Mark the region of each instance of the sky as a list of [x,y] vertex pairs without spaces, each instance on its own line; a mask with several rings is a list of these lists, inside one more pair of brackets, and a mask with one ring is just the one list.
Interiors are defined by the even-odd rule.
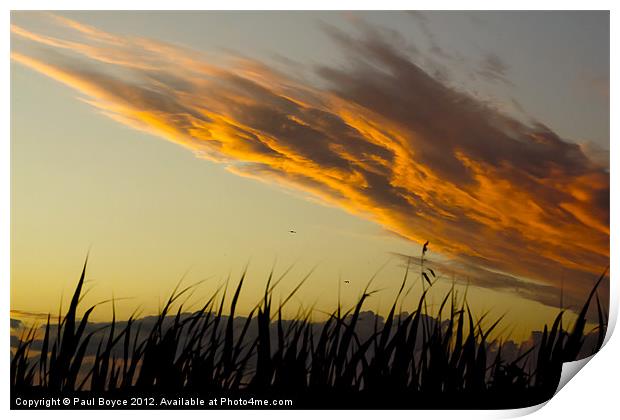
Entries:
[[[192,298],[198,302],[229,279],[236,282],[247,265],[248,282],[239,302],[246,312],[257,302],[271,268],[277,275],[292,267],[280,287],[283,297],[310,271],[312,275],[289,306],[292,317],[300,307],[316,307],[317,317],[338,303],[353,304],[375,273],[374,287],[380,290],[370,301],[370,310],[385,311],[398,290],[409,255],[417,262],[424,241],[430,241],[426,264],[442,273],[432,298],[439,301],[455,280],[475,309],[506,316],[506,323],[523,334],[554,317],[560,304],[577,307],[609,262],[609,13],[603,12],[12,12],[11,147],[12,174],[11,309],[23,316],[57,311],[59,302],[69,296],[88,252],[89,303],[115,298],[118,315],[126,317],[138,306],[144,315],[154,313],[178,281],[203,281]],[[422,289],[419,277],[408,300],[414,302]]]

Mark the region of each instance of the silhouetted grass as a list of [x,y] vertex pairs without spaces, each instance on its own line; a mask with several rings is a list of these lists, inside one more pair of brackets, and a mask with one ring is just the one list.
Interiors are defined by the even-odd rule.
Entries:
[[[364,304],[372,292],[369,284],[354,307],[346,311],[338,305],[324,323],[312,323],[306,313],[291,321],[282,320],[282,310],[307,277],[276,307],[272,301],[273,291],[282,277],[276,280],[270,275],[261,299],[247,317],[235,317],[238,298],[243,288],[245,272],[238,283],[225,315],[227,290],[214,293],[199,310],[188,315],[183,313],[183,302],[174,311],[173,306],[189,294],[193,286],[175,289],[145,336],[141,329],[143,325],[132,316],[127,322],[119,323],[115,316],[105,329],[87,329],[88,319],[95,306],[90,306],[78,320],[78,312],[86,269],[85,264],[68,309],[53,325],[48,317],[39,353],[34,355],[35,327],[21,337],[11,360],[10,378],[12,391],[33,394],[83,391],[116,394],[139,392],[143,395],[185,392],[189,395],[270,396],[293,399],[297,408],[486,408],[521,407],[539,403],[551,397],[558,383],[563,362],[575,360],[582,348],[588,308],[595,300],[598,316],[596,351],[603,345],[607,321],[596,291],[605,274],[599,278],[570,331],[563,327],[563,310],[558,314],[551,328],[544,327],[540,344],[507,361],[502,352],[502,343],[490,341],[490,335],[500,323],[501,318],[483,327],[483,318],[476,320],[465,299],[458,305],[454,287],[446,294],[437,312],[431,315],[426,308],[427,291],[433,286],[434,271],[421,269],[424,291],[413,313],[397,314],[396,309],[405,288],[407,274],[382,326],[377,323],[368,337],[360,336],[358,326]],[[87,348],[93,344],[97,346],[93,356],[87,356]]]

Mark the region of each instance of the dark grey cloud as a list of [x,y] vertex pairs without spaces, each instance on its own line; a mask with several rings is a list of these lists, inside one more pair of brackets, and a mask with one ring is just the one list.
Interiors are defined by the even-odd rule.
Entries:
[[508,70],[507,64],[495,53],[489,53],[484,55],[483,59],[481,60],[477,74],[490,81],[495,82],[500,82],[508,84],[511,84],[507,76]]
[[[441,179],[464,191],[472,190],[480,183],[479,174],[468,164],[468,160],[494,168],[495,178],[488,181],[499,184],[505,182],[529,192],[527,199],[546,211],[540,217],[550,226],[580,224],[573,216],[562,209],[563,202],[570,199],[569,184],[566,189],[550,188],[546,181],[555,177],[559,180],[590,178],[588,198],[590,215],[604,225],[608,225],[609,215],[606,200],[609,195],[609,181],[605,170],[590,160],[577,145],[566,141],[541,123],[529,126],[499,113],[473,98],[441,83],[380,39],[355,39],[345,35],[334,37],[346,50],[363,56],[365,60],[352,69],[321,68],[320,74],[331,83],[331,87],[338,96],[380,115],[385,121],[397,126],[401,133],[406,132],[407,149],[415,153],[414,162],[432,170]],[[463,242],[486,248],[477,238],[484,239],[489,225],[481,221],[486,215],[475,208],[460,212],[441,203],[441,197],[430,192],[424,202],[412,198],[413,211],[423,209],[440,209],[442,214],[450,214],[449,219],[421,228],[430,237],[438,237],[433,232],[440,224],[444,238],[464,237]],[[555,267],[541,261],[535,250],[536,246],[544,248],[545,236],[541,231],[539,244],[527,242],[517,227],[495,231],[494,249],[505,255],[519,255],[520,264],[534,269],[529,272],[546,270],[558,273],[563,264],[552,263]],[[591,262],[592,256],[598,261],[600,274],[607,264],[605,256],[579,247],[582,240],[570,244],[565,257],[576,262]],[[471,262],[477,261],[487,266],[504,269],[509,267],[492,263],[482,251],[479,256],[466,257]],[[608,247],[608,238],[604,235],[595,240],[602,251]],[[503,71],[502,65],[492,60],[495,73]],[[589,240],[599,235],[593,231],[584,230]],[[576,269],[582,279],[589,277],[586,270]],[[573,290],[579,280],[571,278],[569,289]],[[478,196],[478,202],[485,203],[485,196]],[[504,196],[506,202],[517,197]]]
[[[578,297],[566,293],[561,286],[559,287],[525,281],[512,275],[487,269],[480,265],[471,264],[456,260],[443,261],[436,259],[425,258],[424,267],[433,269],[438,276],[438,282],[455,282],[462,285],[469,285],[496,290],[520,297],[524,299],[541,303],[548,306],[579,313],[584,305],[586,299],[582,296]],[[400,253],[393,253],[403,260],[403,266],[420,266],[420,256],[405,255]],[[609,303],[607,293],[600,294],[601,304],[607,307]],[[597,314],[594,303],[590,308],[590,315],[596,319]],[[591,288],[595,283],[597,278],[592,277],[588,283]],[[610,280],[607,277],[605,284]]]

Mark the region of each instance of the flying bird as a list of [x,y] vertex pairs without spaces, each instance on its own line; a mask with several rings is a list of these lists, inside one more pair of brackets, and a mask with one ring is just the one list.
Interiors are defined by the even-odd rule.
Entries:
[[345,284],[349,284],[351,282],[349,280],[345,280],[344,282]]
[[298,233],[294,230],[289,230],[289,233],[294,234]]

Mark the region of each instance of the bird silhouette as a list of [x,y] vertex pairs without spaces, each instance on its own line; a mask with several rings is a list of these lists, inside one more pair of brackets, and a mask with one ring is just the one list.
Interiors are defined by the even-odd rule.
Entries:
[[344,282],[345,284],[349,284],[351,282],[349,280],[345,280]]
[[294,230],[289,230],[289,233],[294,234],[298,233]]

